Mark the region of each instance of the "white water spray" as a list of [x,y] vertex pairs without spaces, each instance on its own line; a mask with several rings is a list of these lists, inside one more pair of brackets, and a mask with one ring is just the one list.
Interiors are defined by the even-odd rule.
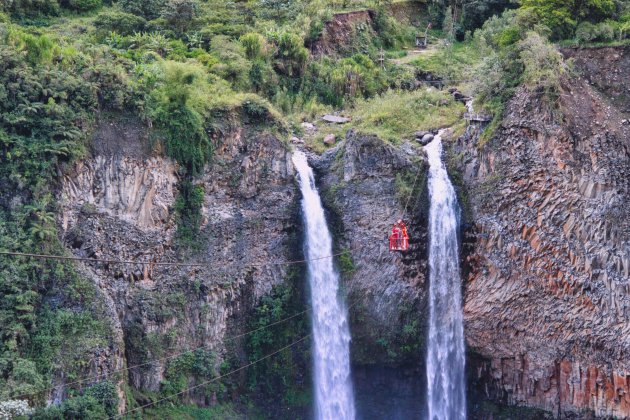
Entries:
[[306,155],[297,151],[293,156],[293,162],[299,174],[301,191],[303,196],[302,203],[303,215],[306,228],[306,240],[308,267],[313,314],[314,360],[315,412],[315,418],[323,420],[343,420],[355,418],[355,411],[350,370],[349,346],[350,338],[346,309],[338,294],[339,279],[331,258],[321,258],[332,255],[332,240],[327,225],[320,197],[316,188],[312,170],[308,165]]
[[426,146],[430,167],[429,175],[430,209],[429,229],[430,233],[429,265],[430,269],[430,318],[427,360],[428,406],[429,420],[458,420],[466,418],[465,382],[465,356],[462,309],[461,304],[461,283],[457,237],[458,221],[458,206],[455,192],[442,161],[441,131],[432,142]]

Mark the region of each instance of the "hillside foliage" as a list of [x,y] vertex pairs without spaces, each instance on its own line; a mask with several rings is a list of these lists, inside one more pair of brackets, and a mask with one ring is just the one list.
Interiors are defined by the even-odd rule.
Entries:
[[[495,115],[486,137],[500,124],[505,105],[520,86],[539,95],[550,109],[555,108],[568,69],[554,43],[586,46],[595,43],[627,43],[630,36],[630,0],[433,0],[422,4],[422,16],[418,22],[402,23],[391,14],[391,0],[2,0],[0,8],[0,250],[60,254],[66,252],[57,232],[59,205],[55,197],[61,175],[88,153],[91,135],[103,113],[132,114],[144,122],[154,149],[178,161],[181,181],[175,206],[181,239],[185,245],[194,242],[200,228],[204,190],[194,182],[210,162],[229,126],[245,121],[255,130],[270,131],[283,138],[299,132],[299,123],[339,109],[353,116],[352,127],[394,143],[413,135],[413,131],[454,125],[465,109],[437,86],[418,86],[419,76],[428,74],[470,90],[481,108]],[[92,282],[68,263],[1,256],[0,265],[0,400],[26,399],[36,410],[34,418],[91,418],[112,416],[118,405],[113,384],[104,382],[71,387],[68,400],[47,410],[43,408],[61,371],[67,383],[88,375],[92,356],[110,349],[112,334]],[[370,24],[355,25],[356,37],[329,55],[315,55],[314,50],[335,13],[367,9],[372,11]],[[287,366],[261,365],[247,380],[251,389],[273,394],[273,388],[299,375],[289,367],[290,353],[281,358]],[[251,326],[265,326],[292,307],[287,294],[278,292],[261,302]],[[187,380],[210,355],[171,364],[164,393],[184,390]],[[434,51],[407,64],[390,57],[404,57],[431,21]],[[260,333],[247,343],[253,355],[261,355],[272,348],[273,338]],[[305,326],[295,324],[278,339],[286,344]],[[204,380],[217,374],[209,371],[197,375]]]

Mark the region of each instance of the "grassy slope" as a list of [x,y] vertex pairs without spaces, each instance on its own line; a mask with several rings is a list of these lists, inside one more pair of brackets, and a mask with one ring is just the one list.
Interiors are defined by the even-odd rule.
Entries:
[[387,142],[398,144],[407,139],[412,139],[414,132],[452,126],[460,121],[465,108],[461,103],[454,101],[448,93],[431,88],[424,88],[414,91],[390,91],[371,99],[358,101],[353,108],[346,110],[343,114],[351,118],[351,123],[340,125],[327,125],[323,122],[318,124],[319,128],[318,134],[309,139],[308,145],[317,152],[322,152],[326,147],[323,143],[324,137],[329,134],[334,134],[338,139],[343,138],[347,130],[354,129],[362,133],[376,135]]

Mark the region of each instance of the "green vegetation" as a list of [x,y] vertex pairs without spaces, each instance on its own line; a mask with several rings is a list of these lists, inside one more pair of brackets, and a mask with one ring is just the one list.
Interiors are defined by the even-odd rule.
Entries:
[[582,45],[612,43],[622,43],[627,39],[630,28],[630,1],[596,0],[582,2],[522,0],[518,9],[510,9],[506,3],[483,1],[473,6],[477,11],[494,10],[487,20],[472,24],[470,11],[472,2],[450,2],[453,19],[447,14],[444,23],[446,32],[454,31],[460,40],[464,39],[463,28],[477,29],[474,33],[466,32],[464,42],[444,42],[435,50],[419,56],[413,60],[412,64],[422,72],[431,74],[475,96],[476,109],[493,115],[494,119],[482,135],[480,145],[488,141],[502,120],[506,103],[522,85],[541,98],[544,106],[555,116],[559,118],[558,103],[562,78],[567,76],[567,66],[551,41],[560,41],[564,45]]
[[456,86],[465,85],[470,78],[470,71],[479,61],[481,57],[479,49],[472,42],[460,42],[447,46],[431,50],[424,54],[418,56],[412,62],[413,65],[424,72],[429,73],[442,79],[450,86]]
[[539,25],[537,18],[527,9],[507,11],[500,17],[494,17],[486,22],[481,30],[476,31],[474,41],[484,57],[476,67],[471,86],[476,98],[476,104],[492,113],[495,118],[482,136],[481,143],[487,141],[502,119],[505,105],[519,86],[523,85],[541,98],[543,104],[553,113],[557,113],[557,103],[559,98],[562,78],[566,73],[566,66],[560,54],[549,42],[546,37],[548,29]]
[[[402,172],[397,174],[395,182],[396,190],[396,198],[403,206],[410,202],[410,207],[414,205],[414,203],[422,192],[426,187],[427,180],[426,177],[426,168],[420,162],[414,170]],[[406,210],[411,210],[410,208]]]
[[[284,284],[273,289],[270,295],[264,297],[255,310],[248,327],[256,332],[248,335],[246,345],[248,361],[253,362],[307,335],[309,331],[308,312],[300,313],[304,310],[300,278],[302,274],[298,268],[290,271]],[[252,366],[248,371],[248,387],[251,395],[255,395],[256,399],[273,401],[288,407],[306,407],[310,402],[310,375],[305,367],[309,365],[310,340],[305,340],[298,346],[284,350],[274,356]],[[265,327],[292,316],[291,320],[266,328]]]
[[349,249],[344,249],[338,257],[337,259],[337,263],[340,272],[342,276],[350,276],[356,271],[356,267]]
[[[71,381],[81,377],[89,371],[89,361],[95,351],[102,351],[110,345],[111,332],[102,308],[95,302],[95,291],[92,284],[75,273],[70,265],[62,262],[3,257],[0,261],[0,318],[2,322],[0,351],[0,399],[9,399],[27,395],[32,402],[38,405],[43,403],[52,378],[58,372],[63,370],[65,379]],[[27,252],[46,252],[62,254],[63,249],[57,239],[51,203],[48,195],[31,205],[19,205],[11,211],[0,211],[0,249]]]
[[39,410],[31,417],[36,420],[62,420],[67,419],[110,418],[118,414],[118,397],[116,388],[111,382],[102,382],[91,386],[84,390],[82,394],[66,400],[62,404],[48,408]]
[[373,134],[384,140],[398,145],[403,139],[412,139],[415,131],[452,126],[460,120],[465,110],[464,106],[455,100],[446,92],[430,88],[413,91],[398,91],[390,90],[374,98],[358,100],[353,108],[347,109],[346,113],[351,118],[351,122],[342,126],[322,126],[318,135],[310,140],[310,146],[317,150],[325,149],[323,142],[324,137],[329,134],[334,134],[339,138],[343,138],[346,130],[353,128],[365,134]]
[[198,349],[193,352],[185,353],[169,361],[165,374],[165,378],[161,384],[161,393],[160,397],[165,398],[180,393],[191,386],[191,379],[197,382],[198,387],[194,391],[195,395],[199,395],[207,398],[211,398],[213,393],[217,392],[221,386],[219,382],[212,382],[205,384],[216,376],[215,365],[215,356],[212,352],[202,349]]
[[598,22],[608,18],[613,18],[618,10],[618,6],[623,6],[622,2],[617,3],[613,0],[563,1],[565,0],[522,0],[522,12],[531,12],[541,24],[552,30],[552,38],[556,40],[567,38],[573,35],[577,26],[581,22]]
[[[630,3],[626,0],[551,1],[523,0],[518,4],[508,0],[430,1],[427,19],[437,26],[430,34],[441,38],[436,48],[414,58],[408,50],[425,22],[417,28],[401,24],[388,12],[389,0],[11,0],[0,2],[0,240],[0,249],[24,252],[64,254],[57,230],[59,205],[51,192],[57,190],[59,177],[89,150],[91,135],[101,114],[132,115],[146,124],[155,151],[176,159],[181,180],[175,205],[180,243],[193,247],[198,242],[204,191],[198,180],[225,136],[244,123],[251,129],[287,137],[302,121],[316,118],[338,109],[353,119],[348,125],[325,128],[308,141],[314,150],[324,150],[323,137],[331,132],[341,139],[350,127],[395,144],[419,131],[458,124],[465,108],[439,88],[416,88],[417,77],[430,73],[475,95],[478,108],[496,116],[482,137],[482,145],[500,124],[506,103],[520,87],[530,90],[555,115],[566,66],[551,42],[582,46],[630,42]],[[0,399],[9,400],[26,394],[32,406],[42,407],[54,377],[63,371],[65,380],[81,379],[91,370],[86,361],[110,346],[112,334],[93,285],[68,263],[0,257]],[[308,381],[299,368],[308,357],[308,343],[297,352],[286,351],[248,371],[248,390],[265,398],[280,395],[287,406],[305,406],[309,399]],[[105,417],[116,409],[111,383],[70,389],[71,398],[58,407],[37,411],[36,418]],[[202,352],[171,360],[161,395],[216,377],[220,370],[213,354]],[[302,310],[294,275],[261,302],[249,326],[261,328]],[[307,321],[299,317],[286,324],[257,332],[246,343],[248,361],[252,361],[307,334]],[[335,12],[372,8],[372,23],[354,23],[346,42],[324,47],[317,42]],[[174,339],[173,333],[145,336],[134,330],[129,333],[131,348],[153,347],[146,356],[166,353]],[[184,296],[176,292],[153,302],[149,315],[160,321],[177,316]],[[384,346],[397,357],[419,351],[418,325],[407,322],[399,343]],[[232,405],[205,410],[177,406],[178,400],[163,415],[197,418],[232,415]],[[401,200],[411,194],[408,176],[396,180]],[[199,388],[202,396],[229,393],[218,384]],[[346,275],[356,268],[345,253],[337,262]],[[129,407],[135,404],[132,390],[126,389]],[[158,416],[158,411],[147,410],[147,416]]]
[[158,408],[149,408],[143,411],[143,418],[149,420],[209,420],[224,419],[228,420],[235,419],[241,419],[243,416],[236,411],[232,404],[221,404],[210,408],[202,408],[194,406],[162,406]]
[[451,96],[444,92],[433,89],[408,92],[401,92],[389,91],[377,98],[360,101],[353,112],[353,125],[362,132],[376,135],[385,140],[397,143],[403,138],[411,139],[415,131],[449,126],[455,123],[460,119],[464,109],[463,105],[453,100]]

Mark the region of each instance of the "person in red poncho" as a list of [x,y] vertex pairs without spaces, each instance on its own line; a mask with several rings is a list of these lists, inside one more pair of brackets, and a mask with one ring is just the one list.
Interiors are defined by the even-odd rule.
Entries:
[[408,250],[408,234],[406,225],[402,219],[399,219],[394,225],[392,229],[392,234],[390,237],[390,250],[403,251]]

